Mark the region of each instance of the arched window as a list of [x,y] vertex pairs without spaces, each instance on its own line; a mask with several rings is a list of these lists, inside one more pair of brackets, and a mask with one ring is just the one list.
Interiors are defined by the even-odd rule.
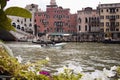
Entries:
[[78,18],[78,23],[81,23],[81,18]]
[[32,24],[30,22],[29,27],[32,27]]
[[88,21],[87,17],[86,19],[85,17],[85,23],[89,22]]
[[24,27],[22,27],[21,30],[24,31]]
[[87,31],[87,25],[85,25],[85,31]]
[[20,29],[20,25],[17,25],[17,29]]
[[79,24],[78,30],[81,31],[81,26]]
[[16,27],[16,23],[12,23],[12,26]]

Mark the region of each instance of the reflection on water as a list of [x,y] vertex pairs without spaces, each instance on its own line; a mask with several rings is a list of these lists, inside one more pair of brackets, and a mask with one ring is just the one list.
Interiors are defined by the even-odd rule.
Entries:
[[100,70],[104,67],[108,68],[115,65],[120,65],[120,45],[118,44],[111,44],[93,43],[68,43],[64,46],[65,47],[61,49],[51,48],[41,48],[41,46],[36,44],[28,43],[10,42],[12,43],[6,43],[13,51],[15,56],[21,55],[24,61],[33,61],[38,60],[45,59],[46,55],[47,56],[51,59],[50,65],[47,66],[47,69],[52,70],[58,69],[64,66],[64,65],[71,64],[75,66],[81,66],[83,70],[88,72],[90,71],[94,71],[96,69]]

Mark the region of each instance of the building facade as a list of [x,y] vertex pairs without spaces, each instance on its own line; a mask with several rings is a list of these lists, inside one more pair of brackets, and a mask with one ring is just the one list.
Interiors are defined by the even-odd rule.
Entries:
[[[23,31],[33,34],[35,34],[35,29],[34,28],[35,24],[35,20],[34,15],[36,11],[37,13],[38,9],[38,5],[34,4],[29,4],[31,5],[28,5],[24,8],[26,9],[32,13],[32,18],[24,18],[16,16],[9,16],[12,20],[12,25],[16,28]],[[22,14],[22,13],[21,12],[21,14]]]
[[26,9],[32,13],[32,18],[29,19],[25,18],[24,17],[24,22],[27,23],[23,25],[26,27],[27,27],[26,32],[32,33],[34,36],[36,34],[35,29],[36,20],[35,19],[35,12],[39,11],[38,10],[38,5],[34,4],[29,4],[31,5],[26,5],[25,9]]
[[11,19],[13,20],[12,25],[16,27],[16,28],[29,33],[36,35],[39,33],[46,33],[51,34],[49,33],[58,34],[58,33],[63,34],[75,34],[70,38],[79,41],[99,41],[105,39],[103,38],[108,38],[118,40],[120,40],[120,3],[104,4],[99,4],[97,7],[97,9],[93,9],[90,7],[83,8],[82,10],[77,11],[77,14],[71,14],[69,8],[62,8],[62,7],[57,5],[55,0],[51,0],[49,5],[46,6],[46,11],[44,11],[38,10],[38,5],[34,4],[26,5],[26,7],[25,8],[32,13],[32,18],[23,18],[14,16],[10,16]]
[[99,14],[97,10],[94,10],[90,7],[86,7],[88,8],[85,8],[81,10],[80,9],[77,13],[77,30],[79,37],[78,35],[78,40],[87,41],[92,41],[98,39],[98,37],[100,37],[99,33],[100,31],[99,23],[100,19],[99,18]]
[[100,28],[103,33],[104,31],[105,36],[104,34],[104,38],[116,39],[120,40],[120,3],[114,3],[112,4],[99,4],[98,7],[100,18]]
[[50,5],[47,5],[46,11],[42,12],[36,12],[35,17],[37,26],[39,27],[39,32],[46,33],[75,33],[77,31],[76,28],[76,24],[77,14],[72,14],[71,15],[70,10],[69,8],[65,9],[62,9],[64,8],[58,6],[55,1],[56,0],[51,0],[50,3]]

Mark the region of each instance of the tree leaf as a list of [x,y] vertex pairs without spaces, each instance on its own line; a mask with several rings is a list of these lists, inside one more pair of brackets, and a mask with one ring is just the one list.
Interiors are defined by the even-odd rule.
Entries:
[[27,10],[23,8],[17,7],[9,7],[11,8],[7,8],[5,11],[6,15],[17,16],[21,17],[30,18],[32,17],[31,13]]
[[14,30],[14,28],[11,24],[11,20],[8,18],[3,10],[0,10],[0,27],[1,31],[2,29],[10,31],[8,30]]
[[1,9],[4,10],[2,9],[6,6],[6,2],[8,1],[4,0],[0,0]]

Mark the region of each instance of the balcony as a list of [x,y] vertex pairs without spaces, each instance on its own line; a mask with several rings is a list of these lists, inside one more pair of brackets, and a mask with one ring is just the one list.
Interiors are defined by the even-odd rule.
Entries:
[[115,21],[116,19],[117,18],[113,15],[114,16],[110,16],[109,19],[111,21]]
[[108,19],[111,21],[115,21],[117,19],[113,18]]

